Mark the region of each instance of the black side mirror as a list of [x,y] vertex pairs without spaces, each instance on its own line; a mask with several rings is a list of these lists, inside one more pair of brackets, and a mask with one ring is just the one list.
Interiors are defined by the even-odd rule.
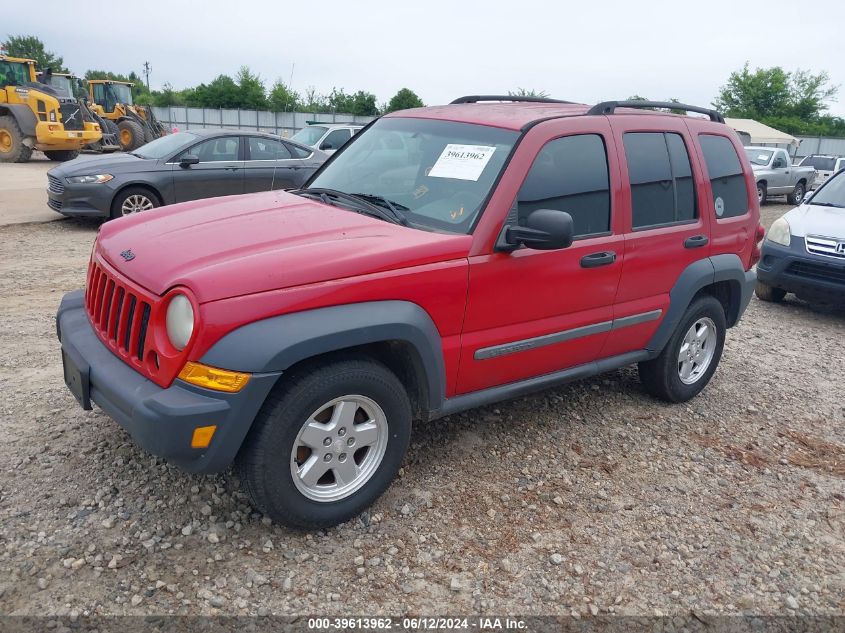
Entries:
[[331,150],[335,149],[331,143],[322,143],[319,148],[321,150]]
[[198,164],[200,162],[198,157],[196,155],[192,155],[188,154],[189,155],[185,155],[181,158],[179,163],[181,168],[186,168],[192,165]]
[[541,250],[555,250],[569,247],[572,243],[574,231],[572,216],[564,211],[548,209],[539,209],[530,213],[525,221],[525,225],[511,225],[506,227],[503,233],[504,249],[514,249],[522,245],[532,249]]

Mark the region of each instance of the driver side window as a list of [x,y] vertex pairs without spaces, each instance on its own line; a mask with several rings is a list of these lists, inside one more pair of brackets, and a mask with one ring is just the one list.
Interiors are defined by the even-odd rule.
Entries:
[[207,162],[230,162],[238,160],[238,137],[233,136],[210,139],[197,144],[184,152],[177,158],[177,162],[187,155],[196,155],[199,159],[200,163]]
[[519,192],[517,199],[518,220],[520,225],[531,212],[538,209],[551,209],[565,211],[573,218],[574,237],[610,232],[610,191],[606,148],[602,137],[596,134],[587,134],[558,138],[546,144],[536,157]]
[[786,168],[787,164],[782,154],[778,153],[775,157],[773,164],[773,168]]

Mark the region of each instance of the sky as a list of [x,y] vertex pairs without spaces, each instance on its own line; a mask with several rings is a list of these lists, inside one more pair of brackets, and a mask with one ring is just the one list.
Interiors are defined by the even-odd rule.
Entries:
[[[144,61],[151,63],[150,85],[155,89],[168,82],[176,89],[210,81],[219,74],[234,75],[242,64],[259,74],[268,87],[279,77],[302,94],[311,86],[323,94],[335,87],[350,93],[360,89],[374,93],[381,104],[403,87],[412,88],[428,105],[446,103],[464,94],[505,94],[518,88],[535,89],[560,99],[588,103],[639,95],[655,100],[674,98],[689,104],[709,106],[732,71],[740,69],[746,61],[753,67],[781,66],[787,70],[828,71],[833,85],[843,86],[829,113],[845,118],[845,3],[803,3],[798,0],[711,0],[696,3],[656,0],[506,1],[377,0],[300,2],[265,0],[145,1],[140,4],[119,4],[104,12],[92,12],[95,28],[72,20],[86,9],[80,4],[70,15],[57,0],[46,0],[34,11],[31,3],[11,2],[4,8],[0,35],[38,35],[77,75],[91,69],[141,73]],[[108,26],[97,22],[110,17]]]

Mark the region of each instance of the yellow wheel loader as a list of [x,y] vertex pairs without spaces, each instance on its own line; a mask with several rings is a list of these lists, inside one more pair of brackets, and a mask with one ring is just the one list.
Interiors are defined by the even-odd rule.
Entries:
[[39,72],[37,76],[40,83],[50,86],[62,96],[74,98],[80,106],[83,114],[83,119],[98,124],[102,133],[101,139],[86,146],[88,150],[96,152],[108,152],[119,151],[121,148],[118,142],[118,129],[116,124],[99,116],[90,106],[87,95],[80,79],[74,75],[66,73],[53,73],[51,68]]
[[131,89],[133,83],[108,80],[88,80],[88,95],[92,104],[92,110],[101,117],[117,125],[119,146],[125,151],[132,151],[144,144],[167,134],[167,130],[156,119],[150,107],[133,104]]
[[71,97],[64,97],[51,87],[37,82],[34,60],[0,55],[0,162],[25,162],[29,160],[34,149],[42,150],[50,160],[65,161],[74,158],[85,145],[100,141],[102,136],[100,126],[94,122],[85,120],[79,103]]

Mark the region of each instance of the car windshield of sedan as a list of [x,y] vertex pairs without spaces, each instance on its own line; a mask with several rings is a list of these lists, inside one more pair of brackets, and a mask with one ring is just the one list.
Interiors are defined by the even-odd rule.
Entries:
[[309,146],[316,146],[317,143],[327,130],[327,127],[317,126],[309,126],[302,129],[291,137],[291,139]]
[[519,136],[518,132],[474,124],[413,118],[385,117],[351,140],[309,185],[308,189],[332,189],[348,194],[361,195],[369,201],[398,208],[411,224],[425,228],[465,234],[470,232],[485,201],[504,166]]
[[189,145],[197,140],[197,136],[189,132],[177,132],[154,140],[146,144],[132,152],[135,156],[148,159],[159,159],[174,155]]
[[840,171],[834,176],[814,194],[809,202],[812,205],[826,206],[830,207],[845,208],[845,171]]
[[764,166],[768,165],[773,153],[773,151],[762,150],[753,148],[745,148],[745,150],[749,160],[753,165]]

